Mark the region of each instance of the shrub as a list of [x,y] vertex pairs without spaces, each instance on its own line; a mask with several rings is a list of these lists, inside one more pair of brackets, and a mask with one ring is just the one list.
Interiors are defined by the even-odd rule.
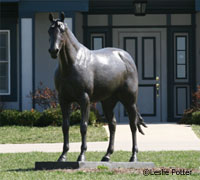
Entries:
[[[7,125],[12,125],[31,126],[35,126],[42,127],[51,125],[52,126],[61,126],[62,124],[62,115],[60,106],[56,107],[58,108],[50,108],[45,110],[41,113],[35,110],[27,111],[28,110],[21,112],[14,110],[5,110],[0,113],[0,126]],[[78,109],[72,112],[70,116],[70,125],[80,124],[81,118],[81,111]],[[97,117],[95,113],[96,112],[90,111],[89,121],[89,125],[95,125],[96,123]]]
[[33,110],[30,111],[26,110],[18,114],[17,121],[17,125],[26,126],[34,126],[36,123],[37,125],[37,123],[41,116],[41,113],[37,111]]
[[[54,126],[61,126],[62,124],[62,115],[60,107],[56,107],[58,108],[50,108],[46,110],[44,110],[41,116],[36,125],[37,126],[41,126],[39,127],[51,125]],[[78,108],[77,110],[73,111],[70,116],[70,125],[73,125],[80,124],[81,118],[81,112]],[[96,122],[97,118],[94,112],[92,110],[90,113],[89,119],[89,123],[90,125],[94,125]]]
[[0,114],[0,126],[9,125],[16,125],[18,124],[17,119],[20,112],[15,110],[3,110]]
[[95,125],[97,120],[97,117],[95,113],[96,112],[90,111],[89,122],[90,125]]
[[192,100],[193,105],[192,106],[196,111],[200,110],[200,84],[197,88],[197,91],[194,93],[193,93],[192,97],[193,95]]
[[198,119],[196,113],[197,115],[200,110],[200,84],[197,88],[197,91],[196,92],[192,94],[192,104],[190,108],[185,110],[183,116],[180,120],[179,123],[188,124],[198,124],[200,123],[196,120]]
[[78,108],[78,110],[73,111],[70,116],[70,125],[80,124],[81,118],[81,112]]
[[186,109],[184,112],[183,116],[182,117],[179,121],[180,124],[191,124],[191,122],[190,122],[192,117],[192,113],[195,112],[194,109],[190,108],[191,109]]
[[41,127],[52,125],[53,126],[61,126],[62,124],[62,115],[60,107],[59,106],[56,108],[51,108],[44,110],[39,120],[37,121],[36,126],[40,126]]
[[[40,126],[41,127],[50,125],[55,126],[61,126],[62,124],[62,117],[61,108],[59,107],[55,108],[50,108],[46,110],[44,110],[41,116],[38,121],[37,120],[36,126]],[[80,124],[81,118],[81,112],[78,108],[77,110],[73,111],[70,116],[70,125]],[[90,125],[94,125],[95,124],[97,119],[96,115],[92,110],[90,113],[89,119],[89,123]]]
[[191,124],[199,124],[200,126],[200,111],[197,111],[192,113]]
[[5,106],[5,102],[1,100],[3,99],[0,97],[0,113],[4,110]]
[[[77,111],[73,111],[70,116],[70,125],[80,124],[81,120],[81,111],[79,110],[75,110]],[[97,118],[96,114],[92,111],[90,111],[89,121],[88,124],[91,125],[95,125],[96,123]]]
[[39,105],[40,107],[44,109],[51,108],[56,108],[57,106],[58,101],[57,97],[56,90],[53,90],[48,87],[45,87],[41,81],[38,87],[35,91],[36,92],[30,93],[31,94],[27,97],[31,97],[34,100],[35,104]]

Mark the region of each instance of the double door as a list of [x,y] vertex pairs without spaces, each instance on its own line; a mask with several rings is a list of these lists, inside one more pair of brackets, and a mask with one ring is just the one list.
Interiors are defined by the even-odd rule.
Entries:
[[[165,48],[165,44],[163,41],[165,37],[162,31],[152,30],[144,30],[140,29],[136,30],[122,30],[116,30],[114,33],[116,37],[117,34],[117,39],[114,38],[114,44],[120,48],[125,50],[130,53],[134,60],[138,69],[139,87],[138,101],[137,104],[139,110],[146,122],[160,122],[165,119],[166,105],[166,97],[167,93],[166,86],[167,81],[165,76],[166,70],[166,66],[161,63],[165,64],[166,52],[164,52]],[[116,114],[118,117],[118,121],[123,123],[128,122],[128,117],[127,113],[122,104],[119,103],[115,110]]]

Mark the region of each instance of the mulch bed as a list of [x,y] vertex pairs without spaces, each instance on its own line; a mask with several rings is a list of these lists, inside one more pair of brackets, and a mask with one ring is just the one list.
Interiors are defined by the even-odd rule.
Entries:
[[[64,169],[52,170],[55,171],[62,171],[68,173],[83,172],[88,173],[95,172],[93,173],[100,172],[112,172],[118,174],[128,174],[132,173],[137,174],[144,174],[144,170],[145,171],[147,170],[149,174],[148,174],[149,176],[151,172],[151,175],[169,175],[164,173],[169,173],[170,176],[173,172],[175,175],[176,171],[177,173],[182,173],[184,175],[183,173],[189,173],[191,170],[191,174],[200,174],[200,169],[187,169],[183,168],[163,167],[159,167],[161,168],[143,169],[145,168],[137,169],[126,168],[109,169],[105,168],[105,169],[98,168],[100,169]],[[180,174],[176,174],[178,175]],[[152,174],[153,173],[155,174]]]

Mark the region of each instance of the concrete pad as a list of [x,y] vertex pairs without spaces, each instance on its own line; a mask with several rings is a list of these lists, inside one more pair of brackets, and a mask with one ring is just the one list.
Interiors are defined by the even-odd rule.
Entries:
[[155,166],[153,162],[92,162],[87,161],[83,162],[36,162],[35,165],[35,170],[44,170],[61,169],[97,169],[99,165],[100,166],[104,166],[110,169],[123,168],[154,168]]
[[[138,147],[140,151],[154,151],[171,150],[175,151],[188,150],[195,150],[199,151],[200,149],[200,140],[195,134],[192,129],[190,125],[183,125],[172,123],[168,123],[164,124],[147,124],[148,128],[143,128],[145,135],[143,135],[138,132],[137,133],[137,137]],[[126,150],[131,151],[132,143],[131,133],[129,125],[118,125],[116,129],[116,137],[115,150]],[[109,127],[105,126],[107,133],[109,133],[108,128]]]

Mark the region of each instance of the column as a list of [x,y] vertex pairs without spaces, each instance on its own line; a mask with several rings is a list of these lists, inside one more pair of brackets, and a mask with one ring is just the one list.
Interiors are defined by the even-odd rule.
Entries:
[[32,40],[33,42],[32,35],[33,31],[32,24],[32,18],[21,18],[21,109],[24,110],[30,110],[32,107],[32,99],[29,97],[28,97],[32,91],[32,84],[33,74],[32,69],[33,64],[32,63],[33,53]]

